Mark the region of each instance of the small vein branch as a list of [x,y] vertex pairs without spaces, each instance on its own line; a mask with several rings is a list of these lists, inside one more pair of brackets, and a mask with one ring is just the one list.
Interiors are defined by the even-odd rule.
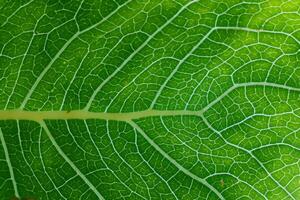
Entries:
[[55,148],[62,157],[73,169],[82,180],[87,184],[100,200],[104,200],[104,198],[99,192],[97,189],[87,178],[76,166],[70,159],[63,151],[59,146],[52,135],[45,122],[44,121],[40,121],[39,123],[46,133],[51,142]]
[[257,163],[266,173],[270,179],[274,181],[274,183],[278,185],[291,199],[296,200],[290,192],[282,185],[273,177],[272,173],[270,173],[263,163],[249,150],[235,144],[230,142],[225,138],[223,136],[218,130],[213,127],[203,115],[201,115],[201,117],[203,121],[209,129],[213,131],[215,133],[228,145],[240,150],[244,152],[253,158]]
[[203,179],[189,171],[189,170],[185,168],[181,165],[167,153],[162,149],[145,133],[135,122],[131,121],[127,122],[144,137],[149,144],[153,147],[163,156],[174,165],[178,168],[177,169],[181,171],[193,179],[199,182],[204,185],[212,191],[222,200],[224,200],[224,198],[221,193],[204,179]]
[[0,138],[2,146],[4,150],[5,158],[6,159],[9,170],[10,175],[12,182],[15,193],[15,195],[17,198],[21,198],[20,197],[17,187],[16,181],[15,179],[13,170],[9,156],[9,154],[6,144],[1,127],[0,129]]

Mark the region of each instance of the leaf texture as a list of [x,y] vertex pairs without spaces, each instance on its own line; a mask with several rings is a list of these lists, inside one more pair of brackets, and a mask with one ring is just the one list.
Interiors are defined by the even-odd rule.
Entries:
[[220,199],[224,200],[249,199],[300,200],[300,194],[300,1],[294,0],[95,0],[56,1],[24,0],[12,1],[2,0],[0,6],[0,199],[153,199]]

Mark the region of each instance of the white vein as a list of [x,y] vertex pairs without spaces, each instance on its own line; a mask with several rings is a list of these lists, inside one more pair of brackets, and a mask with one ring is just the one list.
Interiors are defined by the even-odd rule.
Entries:
[[237,145],[230,142],[224,138],[222,134],[211,125],[203,115],[201,117],[202,119],[209,129],[216,133],[225,143],[231,146],[241,150],[251,156],[266,173],[267,173],[268,177],[269,177],[290,197],[294,200],[296,200],[294,196],[283,186],[276,180],[273,176],[266,168],[256,156],[250,151],[249,150]]
[[42,79],[51,67],[53,64],[60,56],[65,50],[77,37],[86,32],[96,27],[106,21],[112,16],[116,13],[123,7],[127,5],[127,3],[131,2],[131,0],[129,0],[121,6],[120,6],[112,12],[97,23],[81,31],[76,32],[62,47],[57,53],[54,57],[44,69],[40,75],[38,77],[29,91],[23,101],[20,107],[20,109],[23,109],[27,103],[35,89],[38,85]]
[[89,110],[95,98],[98,93],[108,81],[110,81],[117,73],[121,71],[126,64],[139,52],[158,34],[159,33],[167,26],[189,6],[194,3],[198,1],[199,0],[195,0],[191,1],[182,7],[178,12],[169,19],[160,27],[145,40],[131,55],[127,57],[121,65],[109,76],[101,83],[93,93],[84,109],[85,110]]
[[16,180],[14,174],[12,165],[10,159],[9,154],[6,143],[4,137],[3,133],[0,127],[0,138],[2,146],[4,150],[5,157],[8,167],[10,175],[14,190],[15,194],[16,197],[19,198],[20,198],[20,197],[17,186]]
[[181,65],[192,55],[194,51],[198,49],[201,44],[215,31],[218,30],[225,30],[244,31],[258,33],[264,33],[281,34],[291,38],[295,41],[300,45],[300,41],[291,34],[285,32],[277,31],[272,31],[260,29],[253,29],[245,27],[224,27],[218,26],[220,27],[214,27],[208,31],[198,43],[189,51],[183,59],[179,62],[171,73],[164,82],[158,91],[152,102],[150,106],[150,108],[153,108],[155,105],[163,90],[166,86],[167,84],[175,74],[178,70]]
[[104,200],[104,198],[99,192],[97,189],[87,178],[76,166],[63,151],[56,142],[50,131],[47,126],[45,122],[43,121],[41,121],[39,122],[42,127],[45,131],[51,142],[57,151],[62,157],[72,168],[78,175],[91,189],[97,196],[100,200]]
[[138,196],[142,199],[144,198],[144,197],[140,195],[140,194],[133,190],[123,181],[121,179],[117,174],[115,171],[111,170],[109,166],[108,166],[106,162],[103,158],[103,156],[100,151],[96,144],[95,140],[92,137],[91,132],[89,126],[86,121],[87,120],[84,120],[84,124],[90,139],[94,147],[95,148],[100,159],[102,161],[106,168],[106,170],[108,170],[123,186],[134,194]]
[[217,190],[210,184],[204,179],[201,178],[191,172],[178,163],[177,161],[170,156],[153,141],[135,122],[131,121],[127,122],[142,135],[150,145],[151,145],[163,156],[170,162],[174,165],[181,171],[190,177],[197,181],[201,183],[208,188],[218,196],[221,200],[225,200],[221,193]]

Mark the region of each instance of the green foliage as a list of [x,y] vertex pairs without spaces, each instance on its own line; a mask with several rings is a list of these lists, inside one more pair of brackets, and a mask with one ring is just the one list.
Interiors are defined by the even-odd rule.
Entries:
[[0,199],[150,199],[226,199],[231,200],[244,199],[300,200],[300,25],[299,0],[91,0],[18,0],[14,1],[2,0],[0,6]]

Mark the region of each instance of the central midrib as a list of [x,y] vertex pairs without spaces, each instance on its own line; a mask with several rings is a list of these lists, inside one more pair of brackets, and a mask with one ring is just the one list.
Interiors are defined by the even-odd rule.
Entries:
[[35,111],[13,110],[9,110],[3,111],[3,109],[0,113],[0,120],[30,120],[34,121],[53,120],[58,120],[81,119],[83,120],[88,119],[99,119],[108,120],[125,121],[129,121],[135,119],[156,116],[175,116],[193,115],[199,116],[203,113],[200,111],[176,110],[147,110],[134,112],[120,113],[96,112],[92,112],[83,110],[61,111]]
[[254,86],[258,86],[271,87],[285,89],[289,91],[293,91],[300,92],[300,88],[293,87],[274,83],[262,82],[250,82],[246,83],[235,84],[229,88],[218,97],[212,101],[200,110],[196,111],[184,110],[160,110],[150,109],[141,111],[122,113],[96,112],[92,112],[85,109],[83,110],[61,111],[28,111],[20,109],[10,110],[0,110],[0,120],[26,120],[41,121],[49,119],[50,120],[54,120],[83,119],[100,119],[107,120],[126,121],[130,121],[136,119],[154,116],[176,116],[185,115],[202,116],[207,110],[220,101],[231,92],[237,88]]

